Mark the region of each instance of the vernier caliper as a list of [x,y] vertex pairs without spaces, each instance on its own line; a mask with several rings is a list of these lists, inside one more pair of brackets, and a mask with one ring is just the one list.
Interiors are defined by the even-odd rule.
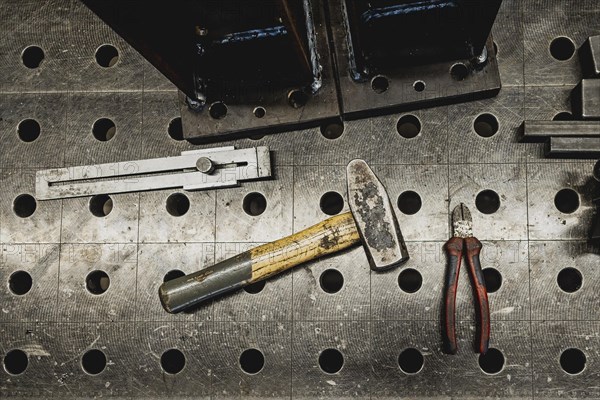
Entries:
[[189,191],[236,186],[242,181],[271,177],[270,151],[268,147],[239,149],[232,146],[182,152],[180,156],[113,163],[43,170],[36,173],[36,199],[45,200],[142,191],[179,188]]

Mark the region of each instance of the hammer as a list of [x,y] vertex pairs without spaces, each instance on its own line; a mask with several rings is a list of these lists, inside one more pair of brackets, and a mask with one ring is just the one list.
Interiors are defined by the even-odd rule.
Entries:
[[383,271],[400,265],[410,259],[390,201],[384,187],[364,160],[352,160],[347,167],[347,182],[348,198],[351,211],[328,219],[318,224],[280,240],[262,245],[197,272],[163,283],[159,289],[160,300],[165,310],[170,313],[176,313],[222,294],[268,278],[298,265],[341,251],[359,243],[363,243],[371,269],[377,271]]

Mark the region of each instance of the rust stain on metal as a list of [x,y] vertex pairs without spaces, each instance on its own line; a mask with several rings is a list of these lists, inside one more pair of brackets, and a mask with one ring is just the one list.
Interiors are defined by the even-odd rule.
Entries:
[[208,276],[212,275],[215,272],[211,267],[204,272],[193,277],[192,279],[198,282],[198,283],[202,283]]
[[356,210],[365,224],[364,229],[364,238],[370,247],[377,250],[383,250],[393,248],[397,245],[391,230],[392,228],[386,217],[387,213],[385,208],[384,199],[381,195],[378,186],[373,182],[367,182],[360,191],[356,192],[354,196],[355,198]]

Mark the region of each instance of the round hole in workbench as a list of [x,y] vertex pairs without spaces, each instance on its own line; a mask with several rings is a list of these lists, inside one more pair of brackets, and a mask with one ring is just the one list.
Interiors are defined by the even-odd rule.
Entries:
[[169,135],[173,140],[180,141],[184,140],[182,122],[181,117],[176,117],[170,121],[168,128],[168,133]]
[[303,91],[299,89],[294,89],[296,90],[291,90],[288,94],[288,102],[291,107],[298,109],[304,107],[308,101],[308,95]]
[[253,192],[246,195],[243,200],[242,205],[243,209],[245,213],[251,216],[258,216],[264,213],[267,207],[267,200],[261,193]]
[[576,50],[575,45],[571,39],[567,37],[556,37],[551,43],[549,49],[551,54],[553,58],[559,61],[564,61],[568,60],[572,58]]
[[477,208],[481,213],[486,214],[492,214],[498,211],[500,207],[500,197],[495,191],[491,190],[482,190],[476,197],[475,203]]
[[573,121],[574,119],[574,117],[572,113],[568,112],[559,112],[554,116],[552,120],[555,121]]
[[486,113],[487,114],[482,114],[477,117],[474,122],[473,127],[476,133],[480,136],[484,138],[488,138],[494,136],[498,132],[499,128],[499,123],[496,117],[492,114]]
[[186,363],[186,359],[184,354],[180,350],[176,349],[170,349],[162,353],[160,361],[162,369],[167,373],[172,375],[180,373],[184,368]]
[[320,131],[322,136],[328,139],[333,140],[339,138],[343,133],[345,128],[343,123],[341,119],[335,121],[326,123],[320,126]]
[[403,214],[408,215],[413,215],[419,212],[422,206],[422,202],[421,198],[419,194],[413,191],[405,191],[399,195],[397,203],[399,209]]
[[563,352],[560,357],[560,365],[564,372],[571,375],[575,375],[581,373],[585,369],[587,360],[586,355],[580,350],[576,348],[571,348],[564,351]]
[[106,368],[107,360],[105,354],[101,350],[93,349],[86,352],[83,356],[81,360],[81,365],[84,371],[88,374],[93,375],[98,375]]
[[331,191],[323,194],[320,200],[319,205],[322,212],[326,214],[331,216],[339,214],[342,210],[344,206],[344,200],[341,194]]
[[257,294],[261,292],[264,288],[266,284],[266,281],[261,281],[251,284],[244,287],[244,291],[245,291],[250,294]]
[[456,81],[463,81],[469,74],[469,70],[467,66],[465,64],[461,63],[455,63],[451,68],[450,73],[452,78]]
[[181,193],[174,193],[169,196],[166,201],[166,209],[169,214],[175,217],[180,217],[184,215],[189,211],[190,207],[190,200],[185,194]]
[[425,82],[418,80],[420,81],[415,81],[413,85],[413,89],[417,92],[422,92],[426,89],[426,85]]
[[110,44],[106,44],[99,47],[96,51],[95,57],[97,64],[104,68],[109,68],[115,66],[119,59],[119,53],[116,47]]
[[30,69],[35,69],[39,68],[45,58],[45,54],[42,48],[35,46],[29,46],[23,50],[21,57],[22,57],[22,61],[25,66]]
[[101,118],[94,122],[92,129],[92,133],[95,139],[102,142],[106,142],[112,139],[116,134],[116,125],[111,119],[105,118]]
[[167,282],[181,277],[185,276],[185,273],[179,270],[172,270],[168,272],[164,275],[163,282]]
[[406,374],[415,374],[419,373],[422,369],[424,365],[424,358],[420,351],[414,348],[407,348],[401,352],[398,358],[398,364],[401,370]]
[[596,162],[593,169],[593,174],[594,178],[598,181],[600,181],[600,160]]
[[502,277],[501,273],[497,270],[493,268],[483,268],[483,274],[486,286],[487,292],[492,293],[497,292],[500,288],[502,284]]
[[256,374],[260,372],[263,368],[265,363],[265,359],[263,353],[256,349],[247,349],[240,355],[239,362],[241,368],[245,373],[250,374]]
[[254,116],[259,119],[264,118],[266,115],[266,109],[263,107],[255,107],[253,111]]
[[385,92],[389,89],[390,83],[388,78],[382,75],[377,75],[379,76],[376,76],[372,79],[371,84],[372,90],[379,94],[381,94]]
[[330,349],[323,350],[320,354],[318,360],[319,365],[323,372],[330,374],[334,374],[338,372],[342,369],[344,362],[344,358],[342,353],[336,349]]
[[486,354],[480,354],[479,357],[478,362],[481,369],[484,373],[492,375],[501,372],[503,368],[505,363],[505,359],[503,353],[499,350],[494,348],[490,348]]
[[412,115],[406,115],[401,117],[398,121],[396,128],[401,137],[408,139],[411,139],[417,137],[421,131],[422,127],[420,120],[416,116]]
[[561,213],[568,214],[575,213],[573,212],[577,211],[580,205],[579,195],[574,190],[566,188],[559,191],[555,196],[554,202],[555,206]]
[[92,197],[89,202],[89,209],[92,214],[96,217],[100,218],[108,216],[112,212],[113,206],[113,202],[112,198],[108,195],[97,195]]
[[9,280],[9,288],[13,294],[21,296],[24,295],[30,291],[32,287],[32,277],[28,272],[24,271],[16,271],[10,275]]
[[19,349],[15,349],[6,353],[3,362],[6,372],[12,375],[19,375],[23,373],[27,369],[28,365],[28,358],[26,353]]
[[88,274],[86,278],[86,289],[92,294],[96,295],[100,295],[106,292],[110,285],[110,278],[105,272],[100,270],[96,270]]
[[17,130],[17,134],[20,140],[26,143],[32,142],[39,138],[41,131],[40,124],[36,120],[32,119],[25,119],[18,124]]
[[216,119],[221,119],[225,118],[228,112],[228,108],[225,104],[225,103],[218,101],[220,102],[213,102],[209,108],[209,114],[211,118]]
[[405,292],[410,294],[415,293],[422,287],[422,275],[418,271],[414,269],[409,268],[404,270],[399,274],[398,279],[398,284],[401,290]]
[[334,269],[328,269],[321,274],[319,281],[321,287],[323,291],[327,293],[332,294],[339,292],[342,288],[344,284],[344,278],[342,274],[338,270]]
[[37,208],[37,203],[36,199],[32,196],[28,194],[22,194],[18,196],[13,200],[13,211],[18,217],[23,218],[27,218],[32,216],[35,212]]
[[563,269],[558,273],[557,278],[557,283],[561,290],[567,293],[573,293],[581,289],[583,282],[583,277],[580,271],[574,268],[569,267]]

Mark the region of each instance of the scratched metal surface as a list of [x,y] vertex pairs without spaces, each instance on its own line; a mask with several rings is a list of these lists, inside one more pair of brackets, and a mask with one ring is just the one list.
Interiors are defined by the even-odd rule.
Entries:
[[[4,0],[0,2],[0,346],[0,398],[81,398],[104,397],[137,398],[508,398],[519,399],[600,398],[600,249],[586,240],[593,216],[592,199],[600,195],[600,185],[591,178],[595,160],[562,161],[542,159],[542,144],[518,144],[518,128],[523,118],[546,120],[570,108],[568,93],[581,77],[577,56],[563,62],[553,59],[548,49],[553,38],[567,36],[579,47],[588,35],[600,34],[600,10],[597,0],[505,0],[494,30],[503,85],[500,95],[493,99],[412,112],[421,122],[421,133],[413,139],[401,138],[395,127],[402,114],[347,122],[341,138],[326,140],[318,128],[234,142],[241,147],[268,145],[274,153],[275,180],[247,183],[238,188],[187,194],[191,210],[179,218],[169,215],[164,206],[171,191],[113,196],[113,211],[103,219],[90,214],[87,199],[39,202],[33,215],[22,219],[12,210],[18,195],[33,194],[35,169],[173,155],[196,147],[168,136],[169,123],[179,115],[176,89],[76,0]],[[422,208],[412,215],[396,210],[413,259],[401,270],[372,274],[361,248],[296,269],[266,283],[259,293],[239,292],[186,314],[171,316],[161,310],[156,291],[165,274],[176,269],[189,273],[259,244],[295,232],[326,217],[318,205],[323,194],[334,191],[344,194],[344,164],[356,157],[367,159],[386,186],[394,202],[404,191],[418,192]],[[505,362],[484,373],[472,348],[474,329],[472,298],[466,274],[462,273],[457,301],[460,349],[455,357],[440,353],[440,316],[445,263],[442,246],[449,235],[448,211],[460,201],[472,209],[476,235],[484,242],[482,265],[496,270],[502,277],[501,287],[490,295],[492,318],[491,346],[501,353]],[[251,217],[242,210],[242,198],[251,191],[264,194],[268,206],[261,216]],[[581,202],[572,214],[560,213],[553,202],[557,191],[572,188]],[[489,139],[478,136],[473,128],[474,119],[485,112],[498,119],[499,131]],[[100,269],[111,278],[106,293],[94,296],[86,289],[85,276]],[[265,359],[262,369],[254,375],[241,370],[240,356],[248,349],[258,349]],[[558,276],[566,267],[578,270],[583,282],[580,289],[568,294],[557,285]],[[116,136],[105,143],[95,139],[90,130],[98,118],[110,118],[116,124]],[[501,201],[496,213],[480,213],[474,201],[481,190],[494,190]],[[95,62],[95,50],[104,43],[117,47],[120,57],[112,68],[102,68]],[[321,352],[334,348],[344,356],[341,371],[325,374],[319,362]],[[40,68],[27,69],[20,58],[24,48],[35,44],[46,53]],[[27,143],[18,138],[17,127],[24,119],[35,119],[41,127],[38,139]],[[336,294],[325,293],[319,281],[322,273],[342,272],[343,285]],[[578,373],[577,353],[565,372],[559,360],[566,349],[579,349],[586,357],[585,369]],[[33,281],[27,294],[15,295],[8,282],[20,283],[17,271],[26,271]],[[162,354],[176,348],[185,359],[183,368],[177,355],[162,367]],[[248,371],[261,359],[251,352],[241,358]],[[325,368],[337,369],[335,353],[325,352]],[[93,349],[104,353],[106,362],[87,362]],[[421,285],[405,287],[411,274],[421,276]],[[29,360],[23,373],[20,356]]]

